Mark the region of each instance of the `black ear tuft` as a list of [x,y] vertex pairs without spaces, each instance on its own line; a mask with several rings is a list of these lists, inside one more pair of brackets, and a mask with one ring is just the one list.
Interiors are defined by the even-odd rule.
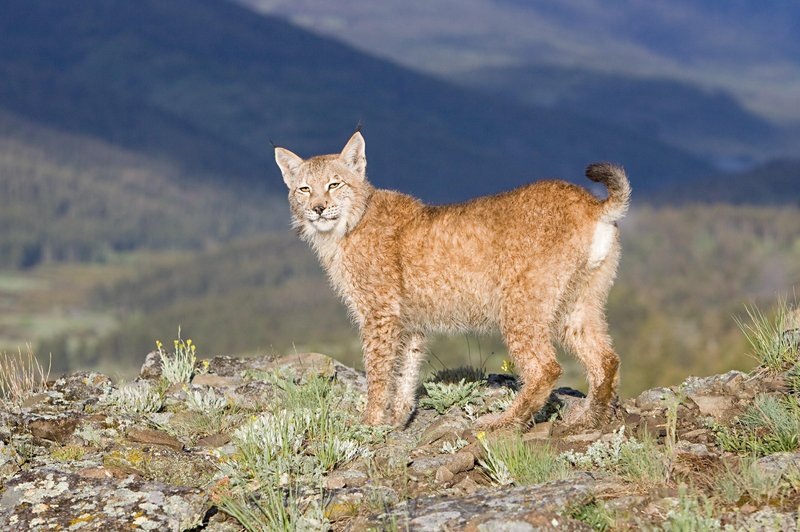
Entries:
[[273,148],[274,149],[280,147],[270,138],[268,139]]
[[363,130],[363,124],[361,120],[358,121],[354,134],[356,132],[357,132],[361,133]]

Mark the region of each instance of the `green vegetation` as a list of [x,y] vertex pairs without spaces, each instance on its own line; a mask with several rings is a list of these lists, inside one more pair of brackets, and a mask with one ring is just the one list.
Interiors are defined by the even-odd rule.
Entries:
[[197,360],[195,355],[196,348],[191,339],[184,340],[180,338],[180,327],[178,333],[178,339],[174,340],[174,350],[171,355],[166,353],[163,348],[163,344],[159,341],[156,343],[161,362],[162,376],[169,384],[173,384],[188,383],[191,379],[195,372],[195,367]]
[[243,424],[232,433],[237,452],[230,460],[222,463],[220,485],[226,488],[215,492],[220,508],[237,518],[245,528],[254,530],[276,526],[280,529],[302,529],[324,521],[321,498],[315,497],[301,505],[293,494],[310,490],[319,492],[323,474],[360,456],[367,457],[371,454],[367,446],[383,439],[386,430],[362,425],[358,417],[358,399],[341,384],[319,375],[298,379],[290,371],[267,372],[263,377],[280,391],[268,411]]
[[131,415],[157,412],[162,408],[164,400],[162,393],[147,381],[130,383],[115,389],[106,397],[106,401],[111,405],[120,411]]
[[762,394],[757,397],[733,427],[715,427],[717,443],[722,448],[728,451],[763,456],[777,452],[796,450],[800,445],[800,399],[792,395],[784,397]]
[[598,469],[616,474],[632,482],[649,486],[661,484],[668,480],[668,453],[660,450],[651,437],[643,436],[641,440],[626,437],[624,433],[625,427],[621,426],[609,441],[597,441],[591,444],[585,452],[568,451],[562,454],[562,458],[575,467],[583,470]]
[[668,512],[666,520],[661,529],[668,532],[708,532],[722,530],[720,521],[714,517],[714,507],[711,501],[702,495],[690,491],[687,486],[682,484],[679,488],[679,495],[676,508],[672,509]]
[[800,359],[800,345],[783,336],[789,325],[787,320],[790,310],[785,300],[780,300],[775,311],[775,317],[767,316],[760,310],[754,307],[745,307],[750,323],[736,320],[752,350],[752,354],[758,361],[760,365],[771,371],[783,371],[797,364]]
[[440,414],[444,413],[452,407],[455,406],[463,408],[472,403],[475,403],[482,399],[483,394],[480,388],[483,382],[477,381],[466,382],[463,378],[458,383],[431,382],[424,382],[422,386],[426,389],[427,397],[420,398],[419,403],[420,408],[433,408]]
[[612,513],[601,501],[593,500],[588,503],[566,508],[564,515],[585,523],[595,530],[601,532],[615,529],[616,525],[616,521]]
[[479,432],[478,437],[484,451],[484,458],[479,460],[479,464],[487,476],[498,486],[534,484],[569,478],[571,471],[567,461],[548,445],[536,444],[524,441],[520,435],[491,437]]

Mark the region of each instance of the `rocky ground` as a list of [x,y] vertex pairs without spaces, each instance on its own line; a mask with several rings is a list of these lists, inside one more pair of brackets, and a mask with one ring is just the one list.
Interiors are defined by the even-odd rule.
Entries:
[[581,399],[579,392],[557,389],[533,426],[523,433],[485,434],[471,430],[475,417],[504,408],[517,386],[513,375],[487,375],[468,369],[440,373],[424,394],[417,414],[404,430],[370,429],[359,424],[366,384],[363,374],[318,353],[297,354],[278,359],[217,357],[209,360],[192,360],[184,378],[166,377],[161,353],[149,354],[137,381],[128,384],[113,383],[106,375],[86,372],[63,376],[37,392],[7,400],[0,412],[0,529],[197,530],[480,530],[792,530],[797,528],[800,479],[796,358],[777,368],[688,379],[676,387],[651,389],[618,405],[616,419],[602,428],[572,434],[561,425],[560,415]]

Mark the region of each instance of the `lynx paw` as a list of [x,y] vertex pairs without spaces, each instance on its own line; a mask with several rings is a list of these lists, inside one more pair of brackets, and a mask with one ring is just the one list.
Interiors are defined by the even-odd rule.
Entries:
[[475,431],[488,431],[509,430],[518,428],[522,425],[517,421],[504,415],[495,413],[497,414],[485,414],[477,418],[475,425]]
[[415,411],[415,403],[412,401],[401,401],[394,407],[393,418],[393,426],[401,429],[406,427]]

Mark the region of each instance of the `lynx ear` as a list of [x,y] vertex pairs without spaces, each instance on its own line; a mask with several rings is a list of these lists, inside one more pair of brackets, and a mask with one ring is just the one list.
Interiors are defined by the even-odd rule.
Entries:
[[339,157],[348,167],[362,179],[366,177],[366,166],[365,143],[364,139],[360,131],[356,131],[352,136],[342,151]]
[[284,181],[289,188],[293,187],[295,179],[295,174],[304,160],[289,150],[279,147],[275,147],[275,159],[282,173]]

